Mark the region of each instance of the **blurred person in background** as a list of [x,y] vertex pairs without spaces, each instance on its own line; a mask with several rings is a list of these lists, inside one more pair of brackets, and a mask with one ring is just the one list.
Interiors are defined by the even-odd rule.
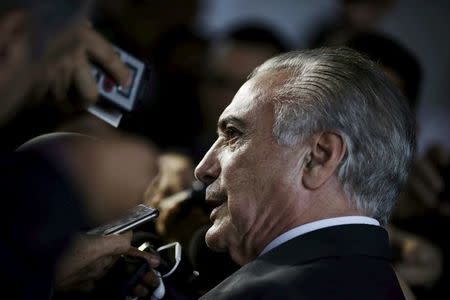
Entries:
[[206,57],[205,67],[200,85],[200,107],[202,122],[202,130],[197,138],[194,148],[194,160],[200,160],[216,137],[216,130],[217,120],[223,110],[230,102],[230,100],[239,88],[246,80],[249,73],[257,66],[269,58],[281,52],[287,51],[287,47],[282,39],[278,36],[276,32],[266,25],[258,23],[252,23],[251,22],[238,25],[211,41]]
[[[50,201],[58,201],[67,205],[76,206],[76,195],[80,195],[81,206],[86,216],[86,223],[74,230],[78,233],[67,248],[57,260],[54,282],[56,293],[67,292],[87,292],[93,289],[97,280],[101,278],[111,267],[120,255],[125,254],[144,257],[152,267],[158,266],[158,260],[153,256],[131,247],[131,233],[118,236],[88,236],[81,233],[82,229],[100,225],[121,216],[143,200],[143,192],[148,183],[156,176],[158,169],[156,162],[157,153],[153,148],[140,140],[128,137],[101,139],[95,139],[84,135],[69,133],[52,133],[31,140],[19,148],[19,154],[34,155],[46,158],[54,164],[59,172],[70,179],[70,183],[75,189],[71,195],[58,194],[60,187],[52,182],[51,178],[44,177],[30,185],[22,193],[15,196],[18,201],[30,191],[36,191],[35,185],[39,185]],[[63,211],[57,211],[55,207],[50,207],[53,211],[46,212],[44,207],[37,211],[30,211],[30,220],[36,219],[34,232],[26,233],[18,229],[13,233],[19,238],[26,238],[28,234],[39,234],[38,241],[49,237],[53,233],[64,234],[60,227],[70,215]],[[149,293],[149,288],[156,288],[159,282],[154,273],[150,273],[142,278],[147,286],[135,286],[135,294],[144,296]],[[36,193],[34,200],[38,206],[44,202],[40,197],[41,193]],[[50,224],[41,218],[51,213],[54,221]],[[55,195],[62,197],[72,196],[71,199],[58,199]],[[71,200],[75,203],[63,203]]]
[[[443,171],[449,164],[450,153],[440,145],[433,145],[426,151],[424,155],[416,160],[409,178],[400,196],[396,207],[393,213],[393,224],[410,232],[393,227],[389,230],[396,255],[396,269],[399,274],[412,288],[418,299],[428,299],[443,291],[442,287],[448,272],[443,265],[448,266],[447,257],[448,243],[433,234],[439,226],[433,220],[440,214],[445,220],[446,202],[442,197],[448,182]],[[346,41],[346,45],[366,55],[380,66],[385,73],[404,94],[412,110],[416,112],[419,93],[422,81],[422,70],[416,57],[407,49],[397,42],[386,36],[375,32],[361,33]],[[419,226],[412,226],[404,225],[416,223],[418,218],[422,220]],[[416,130],[420,131],[420,124]],[[444,220],[440,225],[446,224]],[[423,237],[415,236],[414,233]]]
[[405,95],[411,108],[415,111],[417,107],[420,90],[423,79],[423,72],[418,60],[411,51],[396,41],[384,34],[371,31],[367,31],[358,34],[349,39],[342,42],[342,45],[350,47],[367,56],[381,67],[385,73]]
[[173,31],[190,29],[198,12],[199,6],[199,0],[175,0],[170,2],[160,1],[132,0],[120,0],[114,1],[100,0],[96,2],[96,21],[99,27],[103,29],[103,25],[107,26],[105,33],[108,37],[117,42],[125,48],[132,49],[137,56],[152,57],[153,53],[159,46],[161,40],[165,39],[166,35]]
[[[49,299],[51,291],[51,285],[56,259],[67,245],[71,236],[83,222],[81,204],[74,200],[76,196],[65,179],[45,160],[31,156],[11,155],[2,155],[1,162],[2,167],[1,180],[7,200],[4,207],[6,214],[0,219],[4,228],[9,228],[2,237],[2,261],[1,282],[15,299]],[[2,124],[11,119],[18,108],[24,104],[24,97],[37,77],[35,67],[50,54],[52,46],[58,48],[58,41],[64,45],[61,39],[62,33],[73,34],[73,29],[82,23],[87,11],[88,1],[65,1],[59,4],[54,1],[43,1],[36,5],[35,1],[3,1],[0,7],[0,71],[1,119]],[[46,178],[52,178],[51,192],[46,193],[45,197],[41,194],[24,195],[23,185],[32,190],[28,183],[36,182],[44,173]],[[51,208],[56,205],[57,211],[67,213],[66,220],[57,226],[59,233],[52,229],[48,235],[47,230],[39,226],[35,226],[39,219],[58,220],[58,215],[51,215]],[[67,205],[59,199],[61,196],[67,200]],[[51,187],[42,186],[40,190]],[[38,215],[43,212],[43,216]]]
[[23,103],[26,94],[43,71],[40,67],[44,66],[41,62],[60,56],[60,50],[73,46],[73,40],[77,40],[78,29],[86,16],[88,8],[88,1],[82,1],[78,3],[66,1],[58,5],[52,1],[43,1],[38,5],[28,1],[8,1],[2,3],[0,7],[1,25],[0,39],[1,61],[1,71],[0,86],[2,106],[1,115],[2,124],[9,120]]
[[313,33],[308,44],[308,48],[314,48],[324,46],[339,46],[349,39],[360,33],[369,31],[373,29],[392,7],[396,2],[396,0],[339,0],[339,11],[338,16],[331,20],[324,22],[315,33]]
[[[146,161],[150,167],[155,160],[155,152],[152,147],[135,140],[115,140],[101,146],[84,143],[66,145],[64,159],[58,156],[64,153],[55,149],[51,156],[37,151],[14,153],[4,153],[0,162],[2,166],[1,180],[6,200],[4,204],[5,214],[1,221],[4,228],[8,228],[2,237],[2,266],[1,277],[2,285],[14,299],[48,299],[51,294],[56,262],[67,248],[73,235],[86,223],[106,221],[127,207],[132,207],[154,174],[151,169],[133,168],[137,165],[130,162],[129,157],[120,155],[127,153],[139,160],[139,164]],[[63,102],[63,106],[77,108],[96,100],[95,80],[90,73],[88,59],[95,59],[121,83],[127,85],[128,71],[115,54],[110,45],[84,24],[90,1],[17,1],[3,2],[0,6],[0,92],[2,104],[1,119],[3,123],[15,117],[14,113],[28,100],[27,94],[32,93],[35,99],[45,99],[50,92],[56,100],[63,100],[69,86],[74,86],[79,93],[75,103]],[[76,256],[90,262],[107,253],[126,248],[127,239],[117,237],[104,244],[108,249],[84,252],[75,251]],[[129,194],[125,197],[119,193],[115,199],[110,186],[122,186]],[[92,177],[97,172],[104,172],[103,177]],[[73,269],[63,264],[62,270]],[[121,173],[134,176],[119,177]],[[38,125],[28,123],[29,128]],[[69,266],[74,260],[68,260]]]
[[86,111],[78,114],[72,118],[69,118],[63,121],[55,130],[55,132],[69,132],[82,134],[98,138],[118,137],[121,135],[125,134],[124,132],[101,119]]
[[132,54],[148,62],[152,73],[151,97],[145,101],[139,111],[131,115],[124,116],[121,126],[124,130],[139,134],[150,139],[164,150],[185,150],[190,148],[195,134],[199,129],[201,118],[198,108],[198,81],[201,74],[204,59],[204,55],[208,41],[198,35],[193,26],[199,7],[199,0],[151,1],[136,1],[121,0],[117,1],[99,1],[97,6],[94,21],[95,26],[115,44]]
[[167,242],[172,242],[176,241],[180,242],[184,249],[189,249],[189,243],[195,231],[204,225],[209,224],[209,219],[201,205],[197,204],[190,205],[182,202],[191,200],[187,197],[172,197],[178,193],[186,191],[190,189],[194,181],[194,167],[192,162],[187,156],[176,153],[166,153],[161,156],[159,161],[160,171],[158,178],[153,183],[153,185],[148,187],[145,198],[147,204],[160,210],[160,214],[155,223],[156,232]]
[[[0,132],[3,138],[2,149],[7,150],[13,150],[28,139],[53,129],[55,125],[73,114],[80,111],[97,100],[96,79],[92,76],[90,64],[92,60],[103,68],[122,85],[128,85],[128,70],[113,50],[109,43],[89,26],[86,19],[88,10],[87,5],[62,2],[55,5],[51,0],[36,4],[18,1],[12,1],[18,8],[12,12],[20,12],[20,7],[29,7],[35,17],[30,17],[30,26],[34,27],[27,29],[27,21],[23,19],[24,24],[17,24],[22,31],[16,30],[10,33],[13,37],[5,35],[5,54],[2,58],[11,62],[4,66],[5,73],[15,77],[15,81],[10,82],[7,90],[10,94],[13,86],[19,87],[20,95],[23,105],[11,110],[8,118],[9,122],[3,125]],[[84,10],[76,9],[79,5]],[[85,3],[91,1],[83,1],[79,3]],[[52,22],[47,21],[51,17]],[[27,125],[33,122],[33,126]],[[5,112],[9,111],[6,106]]]

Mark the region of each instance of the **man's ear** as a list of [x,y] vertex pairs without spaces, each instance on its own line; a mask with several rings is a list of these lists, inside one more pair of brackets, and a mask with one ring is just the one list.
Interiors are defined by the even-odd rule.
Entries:
[[323,132],[323,133],[313,136],[311,144],[311,151],[307,157],[305,164],[302,180],[303,185],[307,188],[313,190],[318,188],[322,185],[333,175],[346,152],[346,147],[343,139],[340,134],[332,132]]
[[0,80],[4,80],[3,76],[10,76],[10,73],[16,65],[18,61],[23,59],[24,52],[30,50],[25,47],[29,46],[27,44],[28,32],[26,24],[26,18],[24,13],[19,11],[12,11],[7,13],[0,18]]

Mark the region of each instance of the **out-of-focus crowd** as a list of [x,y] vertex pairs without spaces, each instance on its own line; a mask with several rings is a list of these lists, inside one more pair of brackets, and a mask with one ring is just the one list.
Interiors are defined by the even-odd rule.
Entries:
[[[293,50],[268,24],[247,21],[210,40],[198,34],[192,26],[200,5],[197,1],[96,1],[12,0],[0,4],[0,61],[1,183],[4,189],[2,225],[4,234],[0,241],[1,281],[3,287],[12,293],[14,299],[74,299],[94,293],[97,283],[111,268],[121,255],[143,257],[153,269],[161,263],[157,255],[137,250],[139,241],[150,240],[155,247],[177,241],[183,248],[183,258],[194,272],[195,278],[166,280],[167,297],[177,299],[196,299],[239,268],[226,253],[214,253],[207,248],[204,239],[209,220],[210,207],[203,201],[205,188],[194,176],[194,168],[217,138],[217,120],[251,72],[264,61],[280,53]],[[450,151],[437,143],[415,158],[414,166],[387,227],[393,254],[393,265],[407,299],[433,299],[439,295],[450,295],[448,281],[450,274],[450,243],[445,233],[450,226],[449,177]],[[376,62],[406,97],[413,111],[417,106],[418,96],[424,76],[421,64],[413,53],[396,40],[373,30],[380,17],[390,9],[395,1],[343,1],[340,18],[318,29],[308,43],[310,48],[329,46],[346,46],[354,49]],[[113,49],[114,44],[146,62],[151,71],[150,93],[137,110],[125,113],[119,127],[115,128],[87,112],[86,108],[99,100],[96,81],[90,68],[94,63],[124,87],[130,84],[130,72]],[[141,202],[159,209],[159,217],[130,233],[102,237],[83,235],[81,230],[109,222]],[[136,296],[144,297],[152,294],[160,280],[150,270],[132,290]]]

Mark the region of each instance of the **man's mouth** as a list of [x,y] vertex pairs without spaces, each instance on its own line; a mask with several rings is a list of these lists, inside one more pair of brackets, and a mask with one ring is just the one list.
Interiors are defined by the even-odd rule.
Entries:
[[216,217],[218,212],[223,205],[227,200],[227,194],[216,190],[213,190],[213,188],[208,187],[206,191],[206,202],[208,206],[212,209],[210,216],[210,220],[213,222]]
[[210,214],[210,220],[213,224],[215,220],[216,219],[218,214],[219,214],[219,212],[223,207],[225,204],[225,202],[220,205],[214,208]]
[[220,189],[215,188],[211,185],[207,187],[205,197],[207,204],[213,208],[218,206],[225,202],[227,199],[227,195],[225,192],[218,190]]

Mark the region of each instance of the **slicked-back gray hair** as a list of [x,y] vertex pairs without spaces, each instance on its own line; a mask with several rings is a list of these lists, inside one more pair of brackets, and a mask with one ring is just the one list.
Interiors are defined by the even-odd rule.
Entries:
[[339,132],[345,142],[347,151],[337,171],[338,178],[346,195],[354,207],[366,215],[378,219],[382,225],[386,223],[399,192],[407,177],[415,150],[414,118],[403,96],[373,63],[351,49],[345,48],[324,48],[320,49],[290,52],[270,59],[256,69],[249,78],[268,72],[287,71],[289,76],[281,85],[274,87],[270,93],[270,100],[274,102],[274,117],[273,134],[279,144],[293,146],[313,134],[326,131]]

